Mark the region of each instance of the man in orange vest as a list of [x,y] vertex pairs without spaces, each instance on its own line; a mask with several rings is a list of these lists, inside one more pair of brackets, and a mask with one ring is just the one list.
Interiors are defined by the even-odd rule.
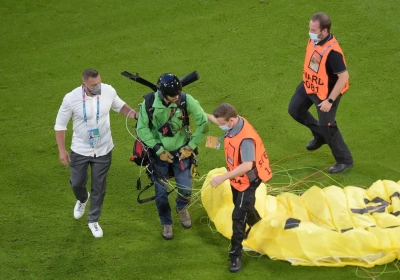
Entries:
[[[238,115],[234,106],[225,103],[220,105],[214,110],[213,115],[207,114],[208,119],[218,125],[221,129],[225,131],[224,142],[224,146],[225,156],[228,172],[222,175],[216,176],[209,182],[212,187],[217,187],[226,180],[230,180],[233,198],[234,208],[232,215],[233,227],[233,234],[231,240],[231,249],[229,253],[231,272],[238,272],[242,266],[241,258],[242,254],[242,242],[247,236],[252,226],[261,219],[255,207],[255,191],[262,181],[268,181],[272,178],[272,174],[267,153],[260,137],[256,131],[246,119]],[[246,232],[246,224],[249,226]]]
[[[328,173],[338,173],[343,172],[353,167],[353,159],[349,149],[345,143],[337,125],[335,118],[341,97],[345,93],[349,86],[348,82],[349,77],[343,52],[336,38],[330,33],[331,21],[328,15],[324,13],[317,13],[312,16],[309,25],[309,37],[303,69],[303,80],[298,86],[290,102],[288,110],[289,114],[297,121],[310,129],[314,137],[306,146],[306,149],[311,151],[320,148],[323,144],[328,144],[336,161],[336,163],[328,169]],[[316,105],[318,116],[318,122],[308,110],[313,104]]]

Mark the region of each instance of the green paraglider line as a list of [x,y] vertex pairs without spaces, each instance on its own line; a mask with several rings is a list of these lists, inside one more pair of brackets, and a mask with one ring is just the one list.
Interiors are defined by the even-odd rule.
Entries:
[[[374,280],[377,279],[377,278],[374,272],[372,270],[371,273],[367,271],[368,270],[362,267],[356,267],[362,270],[367,276],[368,274],[368,278],[370,278]],[[367,278],[365,277],[361,277],[360,275],[356,275],[361,278]]]
[[[389,270],[388,264],[385,264],[382,271],[377,271],[372,268],[369,269],[369,271],[365,268],[358,266],[356,269],[355,273],[357,277],[362,278],[366,278],[374,280],[381,279],[379,278],[385,274],[398,273],[400,274],[400,272],[399,261],[398,261],[390,263],[395,267],[395,270]],[[359,275],[359,270],[360,270],[368,276]]]

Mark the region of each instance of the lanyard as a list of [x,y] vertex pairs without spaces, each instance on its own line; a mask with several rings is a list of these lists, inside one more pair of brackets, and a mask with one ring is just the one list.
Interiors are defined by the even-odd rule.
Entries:
[[[336,39],[334,42],[326,47],[325,48],[320,55],[320,57],[323,57],[324,53],[330,48],[338,41]],[[314,44],[314,49],[316,52],[316,44]]]
[[[85,97],[86,95],[84,90],[82,86],[83,107],[83,113],[84,121],[86,124],[87,126],[87,121],[86,108]],[[99,95],[97,95],[97,109],[96,118],[96,122],[98,125],[99,117]]]
[[232,136],[231,134],[231,130],[233,129],[231,129],[227,131],[226,130],[223,136],[221,137],[220,138],[221,142],[224,138]]

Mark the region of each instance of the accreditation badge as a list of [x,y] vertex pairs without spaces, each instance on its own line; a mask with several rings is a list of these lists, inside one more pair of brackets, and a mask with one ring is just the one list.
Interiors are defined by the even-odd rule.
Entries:
[[315,50],[312,55],[309,64],[309,68],[315,72],[318,73],[319,68],[321,61],[321,55]]
[[206,139],[206,147],[210,148],[219,149],[220,149],[221,143],[221,138],[219,138],[215,136],[207,136]]
[[100,136],[99,129],[97,128],[92,128],[94,129],[90,129],[87,131],[90,148],[91,146],[92,148],[96,145],[100,143]]

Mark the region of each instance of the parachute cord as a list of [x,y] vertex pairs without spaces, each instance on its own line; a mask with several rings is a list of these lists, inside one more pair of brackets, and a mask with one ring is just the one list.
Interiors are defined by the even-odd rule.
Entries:
[[209,218],[208,216],[204,216],[200,218],[200,223],[204,225],[207,225],[210,230],[213,234],[218,233],[218,230],[214,227],[212,226],[213,224]]
[[137,113],[136,109],[130,109],[132,110],[130,111],[129,112],[127,116],[126,116],[125,125],[128,132],[136,141],[137,139],[138,138],[134,136],[128,126],[128,119],[131,119],[128,117],[130,113],[130,112],[134,111],[135,110]]
[[271,167],[273,165],[275,165],[280,162],[290,158],[295,157],[306,154],[326,154],[330,155],[330,153],[326,152],[303,152],[301,153],[293,154],[285,157],[273,163],[271,163]]
[[294,184],[289,188],[283,188],[284,192],[286,190],[291,190],[297,187],[297,185],[303,182],[307,179],[314,176],[315,175],[320,173],[329,168],[330,167],[326,167],[324,168],[319,170],[309,175],[304,177],[298,181],[298,182]]
[[[197,204],[201,206],[202,209],[203,207],[200,201],[202,188],[196,188],[195,184],[203,182],[207,176],[208,175],[203,175],[203,176],[197,179],[193,179],[191,191],[191,195],[187,196],[179,192],[178,186],[181,187],[175,182],[177,181],[167,179],[163,180],[161,180],[161,183],[165,185],[169,190],[174,190],[172,189],[176,190],[169,195],[174,195],[175,199],[179,194],[183,197],[185,197],[190,201],[187,207],[188,208],[192,208]],[[183,186],[182,185],[181,189],[183,188],[184,190],[185,186]]]
[[264,256],[267,256],[265,255],[264,255],[258,252],[251,249],[246,249],[248,248],[243,247],[243,253],[247,256],[253,258],[257,258],[257,262],[258,261]]
[[[356,274],[357,277],[362,278],[369,278],[373,280],[376,280],[377,278],[374,272],[371,272],[371,273],[366,270],[365,268],[361,267],[357,267]],[[358,275],[358,269],[362,270],[367,276],[368,274],[368,277]]]
[[[326,174],[323,170],[327,169],[329,167],[321,168],[323,169],[318,169],[310,167],[306,167],[307,169],[318,170],[311,174],[304,177],[300,179],[298,179],[290,174],[290,172],[304,169],[306,168],[296,169],[285,169],[282,167],[276,166],[283,169],[280,171],[274,171],[275,178],[285,172],[288,178],[289,176],[289,183],[278,183],[276,182],[267,184],[267,189],[269,194],[279,194],[285,191],[302,193],[307,189],[311,187],[309,184],[317,184],[323,186],[323,184],[318,180],[322,178],[327,177],[332,181],[340,185],[338,182]],[[318,174],[323,174],[319,178],[312,181],[308,181],[306,180]],[[293,190],[302,185],[306,185],[300,190]],[[277,184],[284,184],[284,186],[278,187]]]
[[[385,264],[383,270],[381,271],[373,271],[373,268],[370,268],[369,271],[366,269],[362,267],[358,266],[356,269],[355,273],[357,277],[362,278],[368,278],[373,280],[380,279],[381,276],[385,274],[394,273],[400,273],[400,268],[398,265],[398,261],[399,263],[398,259],[396,262],[392,262],[392,263],[395,268],[396,269],[392,271],[388,271],[388,263]],[[360,270],[369,276],[365,276],[359,275],[359,270]]]
[[400,266],[397,264],[399,264],[399,260],[394,263],[393,264],[397,269],[398,272],[400,272]]

